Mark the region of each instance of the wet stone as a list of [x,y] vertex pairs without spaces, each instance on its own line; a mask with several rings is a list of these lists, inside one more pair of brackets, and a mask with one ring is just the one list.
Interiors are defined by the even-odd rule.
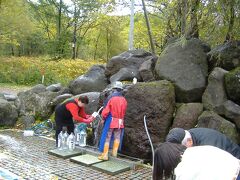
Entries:
[[81,155],[83,152],[81,150],[77,149],[73,150],[74,151],[66,150],[52,149],[54,150],[50,150],[47,152],[51,155],[52,155],[65,159],[75,156]]
[[75,180],[87,180],[85,179],[94,180],[117,180],[122,179],[126,180],[133,179],[139,179],[150,180],[151,178],[152,168],[143,167],[132,170],[125,171],[125,172],[114,175],[108,174],[104,171],[100,171],[92,168],[94,166],[85,166],[72,162],[68,159],[60,158],[56,156],[48,154],[48,151],[52,150],[55,146],[55,141],[41,137],[34,136],[32,137],[23,137],[23,133],[12,130],[0,130],[0,167],[6,169],[11,172],[23,179],[36,180],[45,180],[49,179],[56,180],[50,177],[53,175],[59,178],[57,180],[64,180],[68,179]]
[[115,175],[121,173],[125,171],[130,170],[130,166],[129,166],[126,164],[113,161],[106,161],[104,162],[103,162],[92,165],[93,168],[111,175]]
[[100,160],[95,156],[88,154],[84,154],[86,155],[77,156],[70,158],[70,161],[86,166],[90,166],[97,163],[102,162],[102,160]]

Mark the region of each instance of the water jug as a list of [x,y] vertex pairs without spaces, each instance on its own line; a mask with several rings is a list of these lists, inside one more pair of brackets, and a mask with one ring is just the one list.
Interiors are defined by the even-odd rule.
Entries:
[[63,132],[61,131],[58,135],[58,139],[57,148],[60,150],[62,150],[62,144],[63,136]]
[[80,135],[80,131],[78,127],[79,126],[75,126],[74,132],[75,136],[75,144],[78,145],[79,145]]
[[64,126],[62,132],[63,132],[62,141],[62,148],[63,150],[67,150],[68,148],[67,140],[69,135],[68,136],[67,130]]
[[68,147],[69,150],[72,151],[75,149],[75,137],[73,133],[71,133],[68,137],[67,141]]
[[85,130],[81,130],[80,133],[79,146],[83,147],[86,146],[86,137],[87,135]]

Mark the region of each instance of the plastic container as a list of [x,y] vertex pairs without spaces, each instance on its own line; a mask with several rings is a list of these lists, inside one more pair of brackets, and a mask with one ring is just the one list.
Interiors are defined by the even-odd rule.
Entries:
[[85,130],[81,130],[80,133],[79,146],[84,147],[86,146],[86,137],[87,135]]
[[67,141],[68,147],[69,150],[72,151],[75,149],[75,137],[73,133],[71,133],[68,137]]

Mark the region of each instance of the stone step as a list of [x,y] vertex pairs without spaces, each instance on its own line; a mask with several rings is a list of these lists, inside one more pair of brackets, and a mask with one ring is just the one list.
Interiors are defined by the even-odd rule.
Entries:
[[129,165],[125,163],[121,162],[113,161],[109,160],[107,161],[102,162],[95,164],[94,164],[91,166],[92,168],[97,170],[111,175],[115,175],[129,170],[131,169]]
[[70,161],[86,166],[90,166],[97,163],[102,162],[102,160],[99,160],[97,156],[92,155],[88,154],[84,154],[84,155],[77,156],[70,158]]
[[49,150],[48,153],[48,154],[52,155],[65,159],[76,156],[81,155],[84,153],[86,153],[80,149],[75,149],[72,151],[68,150],[64,150],[54,149],[53,150]]
[[[128,156],[118,153],[118,157],[117,158],[110,155],[112,154],[110,152],[109,154],[109,160],[112,161],[116,161],[116,162],[128,164],[128,167],[129,165],[131,169],[135,169],[137,167],[135,166],[141,165],[143,164],[143,160],[138,158]],[[98,156],[101,154],[96,147],[88,146],[82,147],[76,146],[76,149],[80,149],[83,153],[84,154],[89,154],[97,157]],[[109,151],[111,152],[111,150]]]
[[136,158],[131,157],[120,154],[118,154],[118,157],[112,157],[110,152],[109,155],[109,160],[107,161],[103,161],[98,159],[98,156],[102,153],[100,152],[99,152],[97,148],[89,146],[81,147],[77,146],[73,151],[65,150],[60,150],[56,149],[48,151],[49,154],[65,159],[70,158],[70,161],[84,166],[90,167],[99,171],[106,173],[110,175],[114,175],[127,171],[131,169],[135,169],[137,165],[141,165],[143,164],[143,160]]

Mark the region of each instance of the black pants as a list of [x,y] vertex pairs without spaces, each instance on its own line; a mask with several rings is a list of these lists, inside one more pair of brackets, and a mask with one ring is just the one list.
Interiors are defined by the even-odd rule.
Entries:
[[70,124],[70,126],[68,123],[68,125],[61,123],[60,123],[56,121],[56,131],[55,135],[56,141],[56,148],[58,145],[58,134],[62,131],[62,127],[65,127],[63,126],[67,127],[67,132],[69,135],[73,132],[74,134],[74,124]]

